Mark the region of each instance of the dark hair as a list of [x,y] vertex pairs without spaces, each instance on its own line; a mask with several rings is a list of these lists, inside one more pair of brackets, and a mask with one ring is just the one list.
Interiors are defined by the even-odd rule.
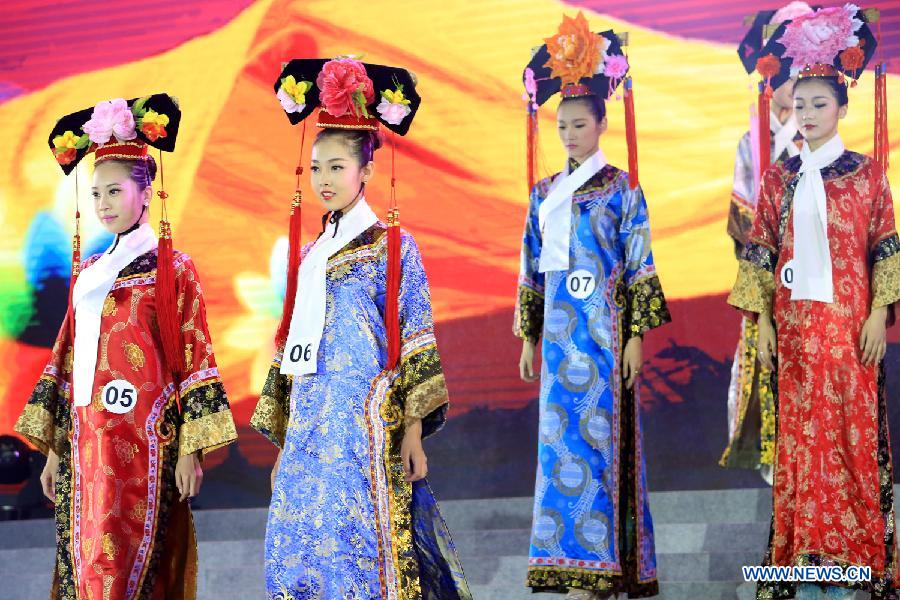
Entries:
[[157,167],[155,159],[148,154],[144,160],[110,160],[105,162],[116,163],[130,170],[130,179],[137,184],[140,191],[150,187],[155,179],[157,171]]
[[566,103],[579,102],[585,104],[598,123],[606,116],[605,100],[596,94],[590,94],[590,95],[571,97],[564,97],[560,102],[558,109]]
[[334,138],[338,139],[347,146],[351,153],[357,160],[360,166],[363,167],[374,160],[374,152],[382,146],[382,136],[378,131],[329,128],[324,128],[317,134],[314,145],[323,139]]
[[824,83],[830,88],[839,106],[846,106],[849,102],[847,84],[839,81],[837,77],[831,76],[824,77],[820,76],[807,76],[798,79],[794,86],[794,94],[800,86],[810,82],[817,81]]

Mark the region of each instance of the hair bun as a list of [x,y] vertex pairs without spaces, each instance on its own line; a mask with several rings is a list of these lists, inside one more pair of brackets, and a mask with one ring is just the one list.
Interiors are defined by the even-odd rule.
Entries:
[[149,153],[146,157],[146,161],[148,177],[149,181],[151,182],[155,181],[157,170],[157,164],[155,160]]
[[371,145],[373,153],[384,145],[384,135],[380,129],[379,130],[371,131],[369,133],[371,141]]

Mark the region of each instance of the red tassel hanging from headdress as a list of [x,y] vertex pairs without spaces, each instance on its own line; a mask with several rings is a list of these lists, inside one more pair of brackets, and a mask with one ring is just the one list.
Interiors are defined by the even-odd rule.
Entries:
[[628,153],[628,162],[629,184],[630,189],[635,189],[639,184],[637,148],[636,124],[632,81],[629,76],[624,82],[624,97],[626,137]]
[[166,201],[168,195],[164,187],[164,177],[162,153],[160,152],[159,166],[160,178],[160,189],[157,194],[162,204],[160,221],[155,289],[155,301],[163,353],[166,365],[176,382],[176,392],[185,368],[184,346],[181,335],[181,329],[178,308],[177,287],[175,281],[174,254],[170,223],[168,219]]
[[385,324],[387,336],[387,360],[386,369],[393,370],[399,363],[401,348],[401,336],[399,318],[399,301],[401,270],[401,241],[399,219],[399,210],[396,199],[395,152],[395,138],[392,131],[391,140],[391,179],[390,204],[387,220],[387,250],[388,254],[387,265],[387,285],[385,303]]
[[889,166],[889,156],[890,148],[888,131],[886,85],[886,76],[887,68],[885,62],[876,66],[875,93],[875,119],[874,142],[874,151],[875,159],[882,167],[886,171]]
[[529,101],[526,112],[527,126],[527,143],[526,150],[528,193],[530,194],[536,183],[536,173],[538,133],[538,112],[533,102]]
[[78,189],[78,175],[76,166],[75,173],[76,203],[75,222],[75,231],[72,244],[72,261],[70,283],[68,297],[67,311],[65,319],[71,336],[74,340],[75,328],[73,297],[75,284],[80,273],[81,263],[80,213],[78,201],[79,190]]
[[286,287],[281,320],[276,333],[275,341],[277,349],[283,349],[288,336],[296,296],[301,258],[301,216],[302,194],[300,185],[303,172],[303,151],[305,143],[306,124],[304,120],[301,138],[300,157],[295,171],[296,179],[295,191],[291,205],[288,247],[288,263],[286,277]]
[[771,110],[770,105],[772,90],[768,81],[759,83],[759,93],[757,110],[758,114],[759,163],[760,175],[771,165],[771,140],[770,117]]

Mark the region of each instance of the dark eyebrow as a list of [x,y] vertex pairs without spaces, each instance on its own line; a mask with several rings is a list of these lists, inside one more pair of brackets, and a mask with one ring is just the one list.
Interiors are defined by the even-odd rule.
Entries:
[[[340,161],[345,161],[349,159],[339,157],[338,158],[334,158],[330,159],[326,162],[330,163]],[[312,163],[319,163],[319,161],[313,158]]]

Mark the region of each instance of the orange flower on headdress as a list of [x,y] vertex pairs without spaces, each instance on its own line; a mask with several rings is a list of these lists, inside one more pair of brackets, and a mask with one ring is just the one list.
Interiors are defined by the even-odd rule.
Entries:
[[759,58],[756,63],[756,70],[764,79],[768,80],[776,76],[779,72],[781,68],[781,62],[777,57],[771,54]]
[[596,73],[600,62],[603,48],[599,36],[590,31],[589,24],[581,11],[575,18],[564,16],[563,21],[556,35],[545,39],[547,49],[550,55],[550,59],[544,66],[551,68],[551,77],[561,77],[561,86],[578,84],[581,79],[591,76]]
[[158,113],[152,109],[148,109],[141,119],[141,132],[151,141],[155,141],[162,137],[167,137],[167,133],[165,128],[169,123],[169,118],[167,115]]
[[854,46],[846,49],[840,53],[840,62],[843,70],[852,72],[861,69],[865,60],[865,52],[858,46]]

